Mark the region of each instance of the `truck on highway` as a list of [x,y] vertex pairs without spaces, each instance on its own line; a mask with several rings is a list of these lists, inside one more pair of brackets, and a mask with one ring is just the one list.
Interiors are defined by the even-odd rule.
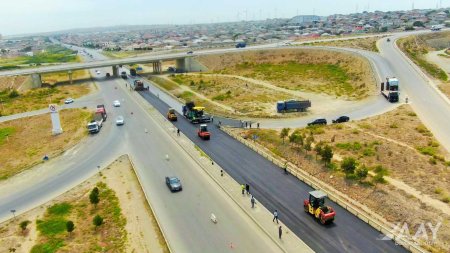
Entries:
[[104,121],[106,120],[107,116],[106,111],[104,105],[97,105],[97,109],[94,115],[94,119],[88,123],[87,127],[90,134],[91,133],[98,133],[100,130]]
[[210,115],[209,115],[204,112],[205,108],[200,106],[195,106],[195,102],[187,102],[182,108],[183,116],[187,118],[191,123],[200,123],[211,122],[211,119]]
[[241,42],[237,43],[235,47],[238,48],[245,48],[246,47],[246,43],[244,42]]
[[381,93],[389,102],[394,103],[399,101],[399,81],[397,78],[393,77],[391,78],[386,78],[386,82],[382,82],[381,85]]
[[278,101],[276,107],[278,113],[291,112],[295,111],[297,112],[302,111],[306,111],[307,108],[311,107],[311,101],[309,100],[288,100],[286,101]]
[[132,68],[130,68],[130,75],[133,77],[137,76],[136,75],[136,69]]
[[142,91],[150,89],[148,88],[150,87],[145,88],[147,87],[144,87],[144,83],[140,80],[135,80],[134,83],[134,90],[137,91]]
[[121,76],[123,79],[127,79],[128,78],[127,75],[126,71],[122,71],[121,74]]

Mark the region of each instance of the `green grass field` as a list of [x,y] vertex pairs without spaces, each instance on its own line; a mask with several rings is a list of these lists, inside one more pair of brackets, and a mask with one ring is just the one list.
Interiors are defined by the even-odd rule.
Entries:
[[46,48],[44,52],[38,53],[33,56],[23,56],[12,58],[0,58],[0,70],[13,69],[24,67],[27,65],[36,65],[56,63],[79,62],[80,60],[75,51],[66,48],[58,45],[51,45]]

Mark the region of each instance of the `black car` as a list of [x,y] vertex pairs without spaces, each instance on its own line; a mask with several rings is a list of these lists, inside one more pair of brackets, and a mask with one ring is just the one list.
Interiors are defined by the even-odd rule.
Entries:
[[182,186],[180,180],[176,177],[167,177],[165,178],[166,184],[172,192],[176,191],[180,191],[182,190]]
[[327,125],[327,120],[322,118],[323,119],[317,119],[312,122],[311,122],[307,124],[308,126],[317,125]]
[[188,51],[187,54],[193,54],[193,51]]
[[347,116],[341,116],[335,120],[332,120],[332,123],[340,123],[347,122],[351,119]]

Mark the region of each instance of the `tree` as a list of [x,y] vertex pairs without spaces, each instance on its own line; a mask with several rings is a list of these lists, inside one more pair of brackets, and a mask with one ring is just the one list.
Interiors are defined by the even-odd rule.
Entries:
[[387,32],[388,31],[388,27],[381,27],[380,30],[380,32]]
[[280,133],[280,139],[281,137],[283,141],[283,145],[285,143],[285,139],[288,135],[289,137],[290,128],[283,128]]
[[313,144],[309,141],[307,141],[303,146],[303,147],[306,151],[307,154],[309,150],[310,152],[312,149],[311,145]]
[[69,234],[71,234],[72,231],[73,233],[74,227],[75,229],[74,223],[71,221],[67,221],[66,225],[66,229]]
[[424,27],[425,26],[423,22],[421,21],[415,21],[413,24],[413,26],[418,27]]
[[289,142],[299,147],[303,145],[303,138],[298,130],[295,130],[289,137]]
[[341,163],[341,168],[345,173],[345,174],[349,175],[354,173],[357,165],[356,160],[352,157],[346,157],[348,158],[344,158],[344,159]]
[[324,164],[328,164],[330,163],[333,156],[333,152],[331,147],[329,145],[325,145],[325,147],[323,147],[321,153],[322,161],[326,163]]
[[317,159],[317,155],[321,155],[322,151],[322,147],[323,143],[321,142],[320,142],[315,146],[314,150],[316,153],[316,161]]
[[31,221],[26,220],[24,221],[22,221],[19,225],[22,231],[23,234],[27,228],[27,227],[30,222]]
[[91,192],[89,196],[90,202],[92,205],[93,203],[95,207],[96,207],[99,202],[99,191],[97,187],[95,187]]
[[93,220],[93,225],[94,223],[96,230],[97,228],[98,227],[103,224],[103,218],[101,216],[97,215],[96,215]]
[[368,170],[366,166],[364,165],[359,166],[355,171],[355,175],[357,179],[358,178],[361,181],[366,178],[368,174]]

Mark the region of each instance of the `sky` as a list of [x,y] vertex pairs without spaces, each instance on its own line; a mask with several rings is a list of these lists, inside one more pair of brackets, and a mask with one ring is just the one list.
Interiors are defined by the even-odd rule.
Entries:
[[345,14],[366,11],[410,10],[414,1],[414,7],[418,9],[436,8],[437,4],[446,7],[450,6],[450,0],[338,0],[10,0],[9,0],[0,0],[0,35],[11,35],[55,31],[76,28],[82,28],[121,25],[179,24],[187,24],[221,22],[244,20],[259,20],[269,18],[289,18],[298,14],[303,15],[314,14],[324,16],[334,14]]

